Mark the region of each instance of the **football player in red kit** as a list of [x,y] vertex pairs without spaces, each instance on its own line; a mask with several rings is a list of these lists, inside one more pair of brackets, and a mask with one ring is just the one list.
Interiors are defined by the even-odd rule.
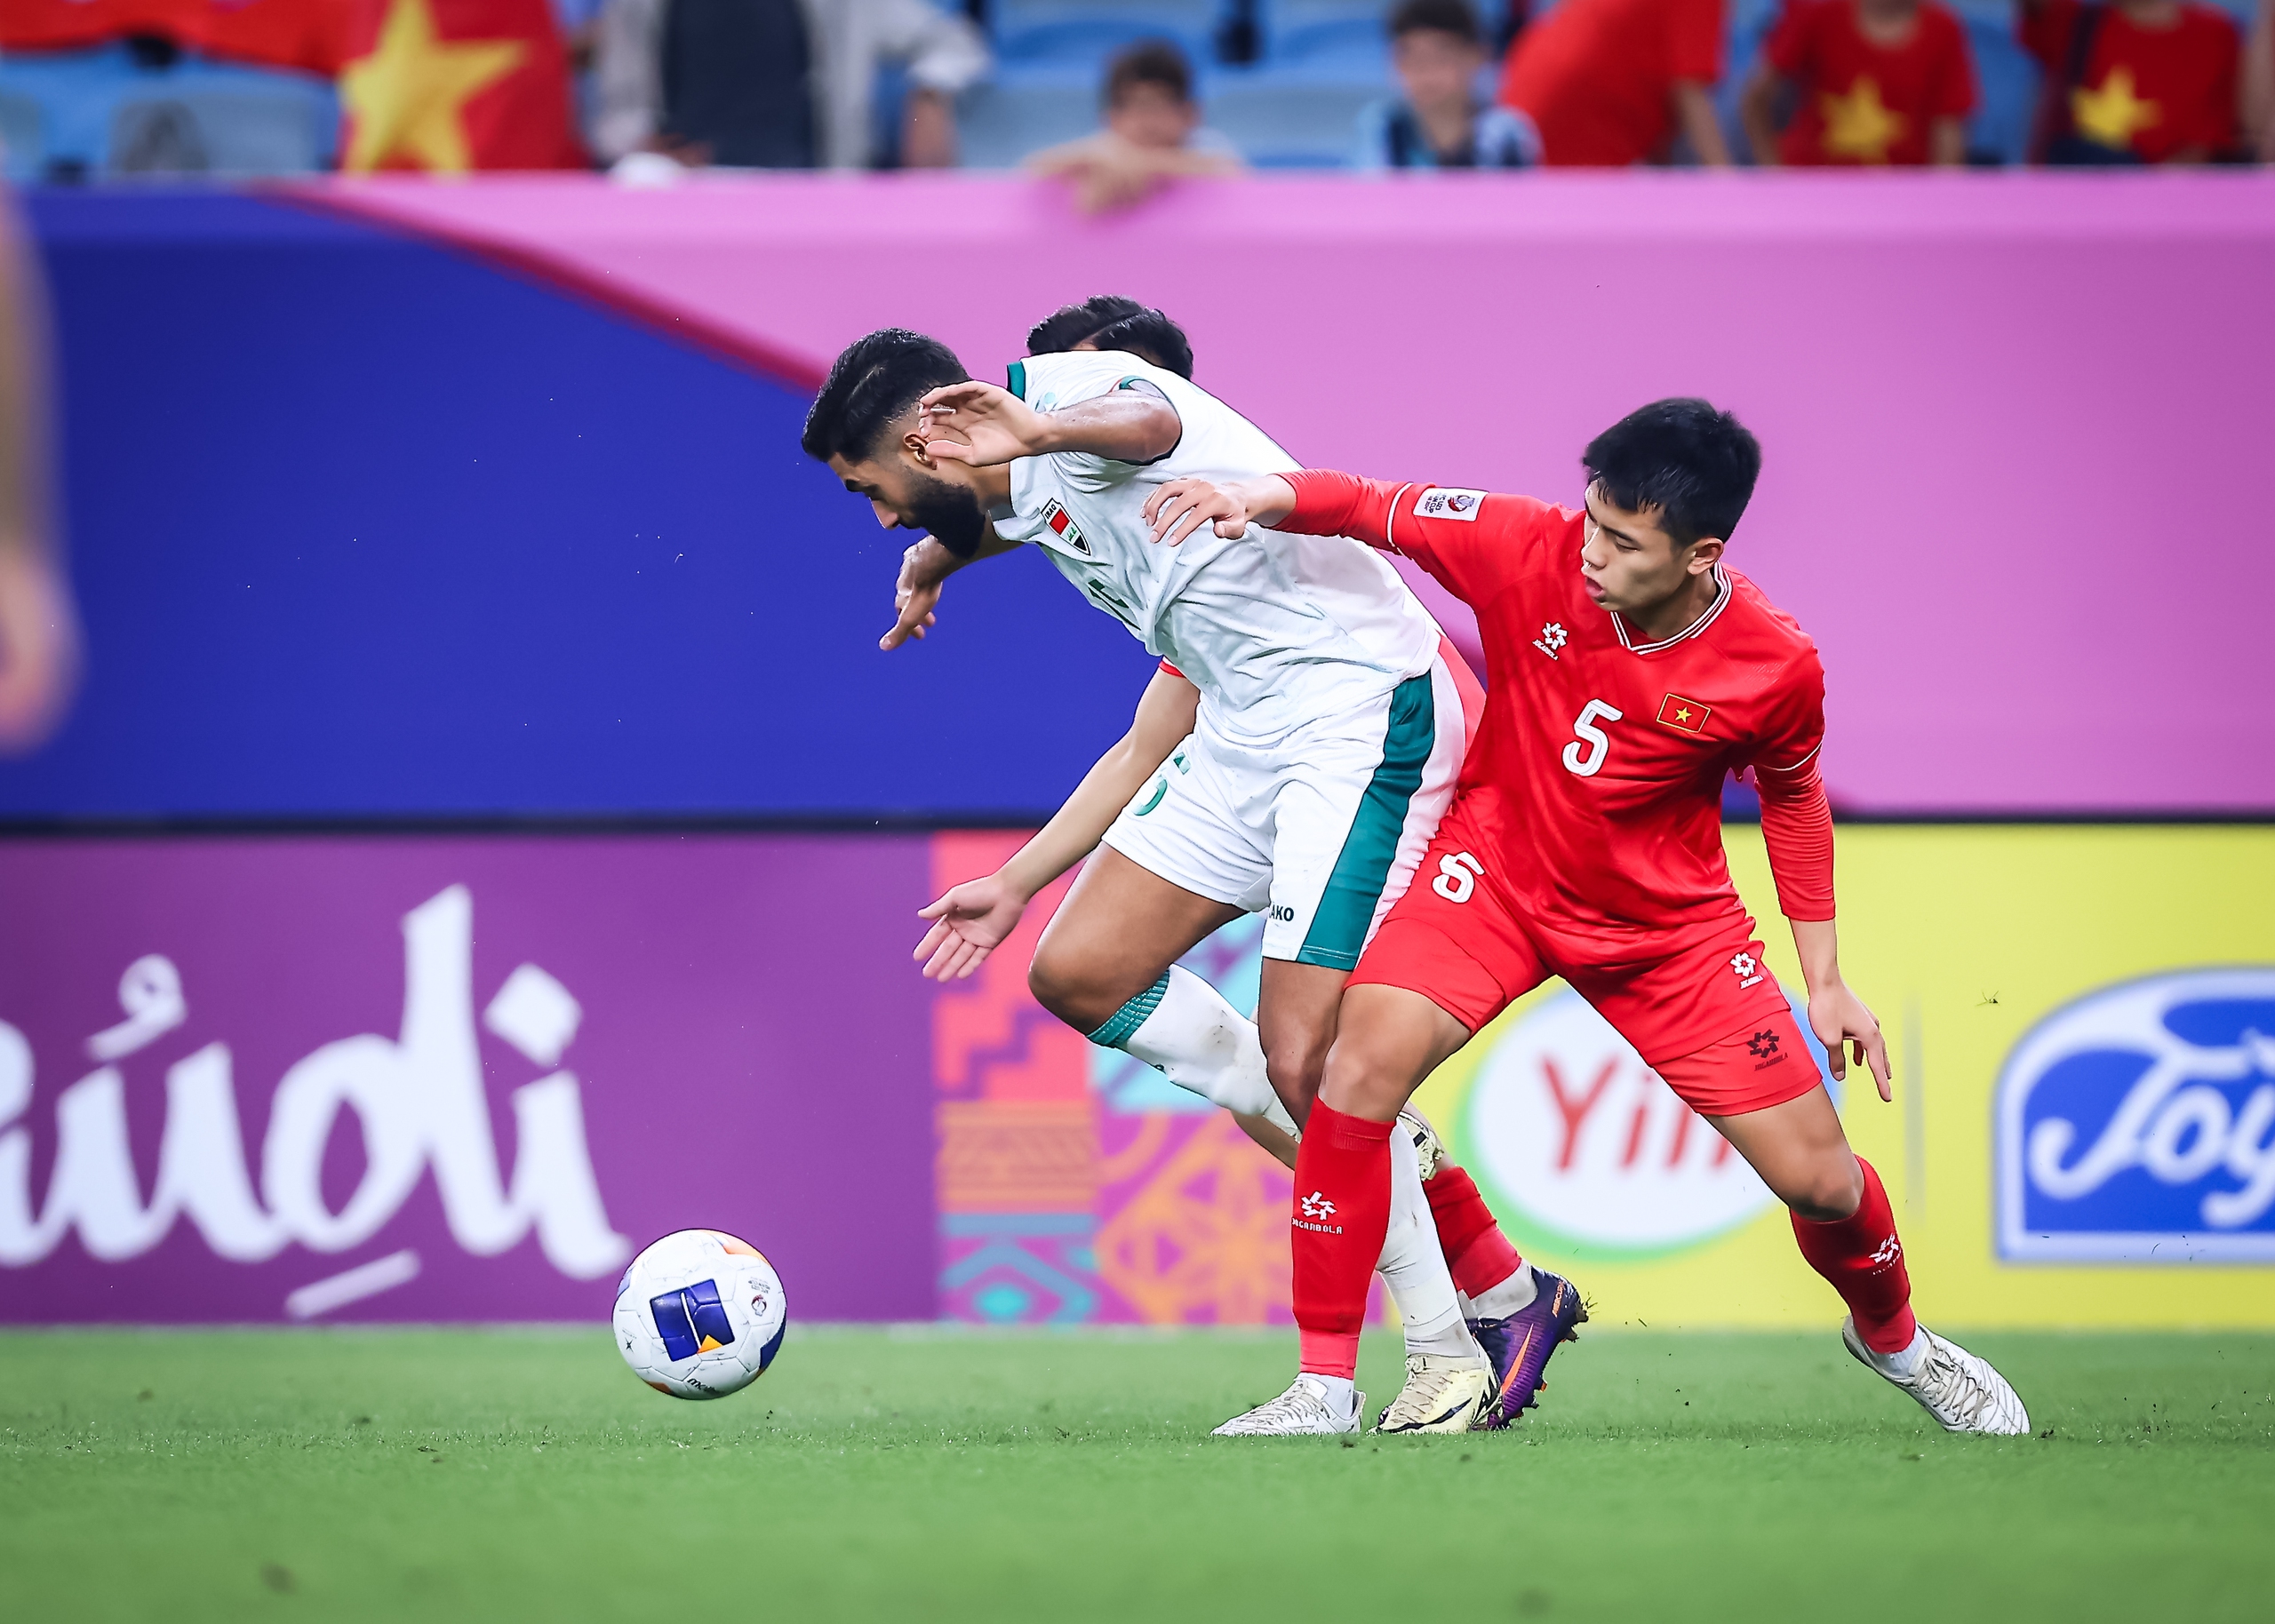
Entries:
[[1823,671],[1812,641],[1723,557],[1760,466],[1758,443],[1733,418],[1694,399],[1645,406],[1589,444],[1582,511],[1521,497],[1308,471],[1228,483],[1171,482],[1153,499],[1156,536],[1173,544],[1204,522],[1349,536],[1412,558],[1477,611],[1491,679],[1486,715],[1433,848],[1350,978],[1321,1091],[1298,1153],[1292,1237],[1302,1375],[1331,1401],[1352,1376],[1366,1289],[1389,1204],[1388,1138],[1396,1112],[1423,1079],[1512,1001],[1551,975],[1561,975],[1603,1014],[1681,1098],[1715,1126],[1787,1204],[1803,1256],[1846,1300],[1845,1345],[1953,1431],[2027,1432],[2024,1404],[1990,1365],[1917,1324],[1890,1203],[1872,1166],[1854,1155],[1728,872],[1720,834],[1720,785],[1733,770],[1755,771],[1770,863],[1808,990],[1808,1021],[1839,1078],[1851,1052],[1891,1098],[1886,1049],[1875,1018],[1841,979],[1833,919],[1832,818],[1816,765],[1823,734]]

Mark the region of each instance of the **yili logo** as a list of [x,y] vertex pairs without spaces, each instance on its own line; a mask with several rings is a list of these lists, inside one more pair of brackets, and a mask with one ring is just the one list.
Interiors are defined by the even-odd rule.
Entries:
[[1995,1152],[2000,1255],[2016,1260],[2163,1262],[2275,1261],[2275,967],[2178,971],[2104,988],[2055,1012],[2024,1037],[2005,1063],[1997,1088]]
[[[1506,1202],[1520,1233],[1582,1256],[1642,1257],[1678,1251],[1721,1236],[1775,1206],[1775,1198],[1749,1166],[1650,1069],[1610,1024],[1577,993],[1565,989],[1527,1010],[1497,1041],[1481,1065],[1463,1115],[1463,1138],[1473,1168],[1491,1181],[1498,1206]],[[1806,1011],[1787,995],[1804,1030]]]

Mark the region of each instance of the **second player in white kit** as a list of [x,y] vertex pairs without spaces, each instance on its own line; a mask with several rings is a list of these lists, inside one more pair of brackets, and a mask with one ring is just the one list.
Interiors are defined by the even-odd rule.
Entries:
[[1182,432],[1169,454],[1141,466],[1081,451],[1023,457],[1010,463],[1010,504],[990,515],[997,537],[1039,546],[1071,582],[1201,691],[1194,728],[1108,829],[1106,843],[1177,887],[1245,912],[1266,911],[1265,957],[1349,971],[1383,912],[1401,896],[1450,797],[1465,745],[1464,703],[1434,622],[1381,555],[1344,537],[1301,537],[1253,527],[1241,537],[1198,537],[1176,548],[1156,543],[1142,509],[1159,485],[1201,470],[1295,467],[1292,458],[1252,424],[1186,380],[1124,353],[1076,353],[1032,357],[1010,368],[1009,394],[1041,414],[1132,389],[1156,392],[1176,410]]

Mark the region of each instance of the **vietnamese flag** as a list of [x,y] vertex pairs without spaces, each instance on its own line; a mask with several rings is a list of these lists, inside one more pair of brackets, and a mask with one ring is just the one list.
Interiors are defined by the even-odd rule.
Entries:
[[331,76],[339,67],[343,29],[359,0],[0,0],[0,47],[16,50],[60,50],[84,48],[131,35],[158,36],[216,57],[267,66],[299,68]]
[[354,0],[338,79],[343,113],[340,169],[353,173],[400,169],[451,175],[479,170],[583,168],[587,161],[571,128],[571,100],[566,57],[547,0]]
[[1701,734],[1712,708],[1670,692],[1664,696],[1656,720],[1662,724],[1692,734]]

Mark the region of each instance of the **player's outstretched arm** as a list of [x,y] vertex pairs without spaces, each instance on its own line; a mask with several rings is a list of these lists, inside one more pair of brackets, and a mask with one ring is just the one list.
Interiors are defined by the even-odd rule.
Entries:
[[1808,990],[1809,1022],[1816,1039],[1824,1045],[1834,1078],[1845,1079],[1848,1057],[1869,1067],[1883,1102],[1892,1101],[1892,1074],[1883,1033],[1874,1015],[1846,983],[1839,966],[1835,921],[1790,919],[1790,924]]
[[954,888],[919,913],[931,923],[914,953],[927,977],[941,980],[967,978],[1014,929],[1033,896],[1095,849],[1118,815],[1193,729],[1200,692],[1188,680],[1164,670],[1156,673],[1143,697],[1129,732],[1098,761],[1050,822],[995,873]]
[[921,640],[937,621],[937,605],[947,577],[969,563],[1011,551],[1021,544],[999,537],[992,529],[972,558],[960,558],[930,537],[924,537],[906,549],[896,588],[896,625],[880,639],[880,649],[889,651],[913,639]]
[[1157,541],[1177,545],[1205,523],[1213,523],[1216,534],[1225,538],[1238,538],[1251,523],[1269,528],[1287,518],[1296,506],[1297,496],[1291,482],[1278,474],[1267,474],[1247,479],[1217,482],[1197,478],[1177,480],[1163,485],[1149,498],[1143,511]]
[[1174,450],[1182,435],[1182,421],[1166,396],[1150,386],[1121,389],[1050,412],[1039,412],[1005,388],[972,380],[934,389],[919,402],[931,458],[990,466],[1030,456],[1075,452],[1136,465],[1153,461]]

